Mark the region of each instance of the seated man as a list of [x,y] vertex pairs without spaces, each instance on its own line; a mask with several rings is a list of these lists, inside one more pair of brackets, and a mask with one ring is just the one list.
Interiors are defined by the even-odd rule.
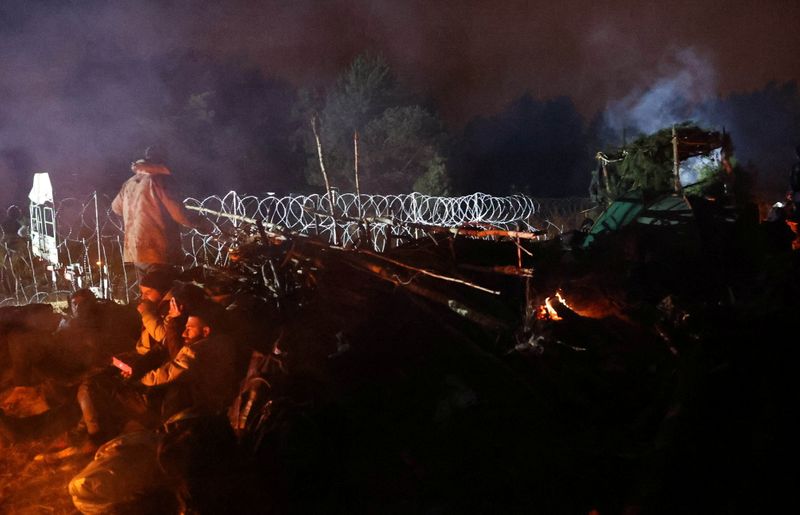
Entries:
[[133,336],[130,331],[130,324],[123,320],[123,312],[115,313],[117,305],[109,301],[100,301],[87,287],[76,291],[69,297],[70,315],[62,319],[54,335],[50,357],[41,365],[50,371],[52,375],[65,377],[73,380],[88,372],[104,367],[111,360],[111,356],[125,344],[129,346]]
[[127,340],[130,346],[128,324],[115,312],[116,304],[100,302],[91,290],[85,288],[74,292],[69,297],[70,313],[60,320],[57,328],[50,334],[40,334],[47,329],[47,324],[40,324],[35,331],[27,331],[33,338],[9,338],[10,361],[14,372],[14,380],[17,385],[36,384],[35,379],[52,378],[59,379],[69,384],[92,369],[107,365],[115,351],[119,350],[120,342]]
[[[193,411],[208,414],[218,414],[224,411],[235,395],[240,375],[238,353],[232,340],[223,334],[217,332],[218,317],[211,306],[190,311],[182,334],[184,345],[172,360],[158,368],[147,373],[140,379],[140,383],[149,387],[175,387],[188,394]],[[168,415],[188,406],[174,406],[168,409]]]
[[[89,438],[89,443],[81,448],[86,452],[90,452],[98,445],[118,432],[124,422],[130,418],[142,417],[147,420],[152,399],[121,381],[117,369],[106,366],[103,370],[84,380],[78,389],[77,398],[82,414],[82,424]],[[137,378],[149,370],[157,367],[170,358],[164,341],[168,334],[168,315],[171,297],[169,290],[172,283],[172,276],[166,272],[156,271],[144,276],[140,283],[141,300],[137,307],[141,317],[142,326],[140,335],[135,346],[135,352],[120,354],[121,361],[128,364],[132,369],[133,375]]]
[[[3,327],[3,335],[7,341],[9,360],[13,374],[15,386],[30,386],[39,382],[34,371],[41,364],[47,361],[61,361],[61,358],[67,358],[67,362],[63,364],[66,368],[72,368],[80,365],[76,362],[76,357],[59,355],[57,359],[54,355],[56,350],[54,342],[53,332],[62,328],[63,322],[58,314],[54,312],[51,306],[38,304],[13,308],[17,311],[11,313],[14,323],[2,324],[9,327]],[[70,304],[77,303],[82,300],[75,293],[70,299]],[[89,325],[88,317],[84,316],[80,322]],[[71,341],[78,345],[80,339],[76,338]]]
[[[15,308],[15,323],[8,332],[9,361],[13,372],[15,398],[29,399],[20,406],[29,405],[34,400],[39,399],[38,410],[44,409],[37,423],[42,435],[48,431],[48,426],[71,423],[77,387],[82,381],[108,367],[112,355],[124,345],[130,348],[138,327],[130,323],[139,319],[133,310],[110,301],[99,299],[88,289],[79,289],[69,296],[70,312],[65,316],[56,314],[50,305],[29,305]],[[25,428],[35,420],[11,409],[11,413],[0,416],[8,438],[14,440],[31,437],[33,433]],[[71,443],[71,436],[65,436],[53,442],[52,448],[60,448]]]
[[[163,434],[157,431],[142,431],[123,434],[102,446],[91,463],[70,481],[69,491],[76,507],[84,513],[95,513],[127,510],[132,513],[146,511],[154,498],[158,498],[162,508],[175,499],[165,489],[178,485],[175,479],[181,479],[185,484],[179,487],[183,505],[187,503],[186,497],[200,497],[204,490],[207,496],[215,490],[223,490],[225,486],[214,473],[217,467],[233,454],[235,439],[226,418],[221,415],[236,395],[238,375],[235,345],[231,339],[216,331],[218,317],[211,306],[190,309],[183,334],[184,345],[173,360],[133,381],[148,388],[183,389],[190,395],[190,404],[174,407],[184,411],[174,417],[172,421],[186,419],[196,431],[181,432],[180,443],[173,442],[172,447],[184,445],[201,447],[194,449],[184,449],[170,458],[170,471],[164,468],[159,447],[163,442]],[[215,467],[208,463],[210,445],[221,454],[212,456]],[[197,471],[193,469],[198,466],[193,456],[204,456],[206,461]],[[165,477],[166,472],[199,477]]]
[[164,354],[166,350],[164,340],[167,334],[166,318],[169,311],[171,295],[170,291],[173,281],[173,277],[171,273],[159,270],[145,275],[140,282],[141,300],[137,307],[142,319],[142,333],[135,346],[136,353],[143,356],[153,352]]
[[174,359],[184,344],[182,336],[185,326],[188,312],[211,301],[205,291],[195,284],[175,280],[169,293],[172,297],[169,301],[169,310],[164,319],[166,328],[166,333],[164,337],[164,343],[170,359]]

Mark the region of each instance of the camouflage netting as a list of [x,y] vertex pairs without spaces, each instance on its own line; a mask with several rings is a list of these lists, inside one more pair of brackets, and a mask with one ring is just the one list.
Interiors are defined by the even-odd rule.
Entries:
[[[608,202],[634,191],[649,198],[682,189],[676,187],[676,180],[680,180],[687,194],[700,195],[708,193],[718,196],[726,183],[733,183],[733,174],[741,175],[741,170],[735,170],[731,160],[733,150],[729,134],[704,129],[687,121],[673,128],[666,128],[652,134],[641,136],[620,148],[610,149],[596,155],[601,167],[595,179],[603,201]],[[675,175],[675,146],[679,161],[683,169],[678,179]],[[705,156],[707,161],[695,166],[690,160]],[[686,172],[687,162],[697,169]],[[734,195],[733,191],[726,194]]]

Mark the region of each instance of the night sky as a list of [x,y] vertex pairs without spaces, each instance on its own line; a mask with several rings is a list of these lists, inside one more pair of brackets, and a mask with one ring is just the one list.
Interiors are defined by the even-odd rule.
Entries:
[[[5,0],[0,7],[0,153],[0,173],[5,181],[15,181],[24,168],[46,169],[61,174],[102,173],[102,163],[110,155],[131,153],[129,138],[143,125],[158,125],[163,101],[162,74],[150,74],[146,65],[187,50],[260,69],[265,75],[286,81],[294,87],[325,87],[355,56],[365,51],[382,54],[409,88],[432,101],[449,127],[456,131],[473,116],[494,114],[527,91],[540,100],[568,95],[587,120],[603,109],[629,109],[657,85],[667,82],[695,100],[762,88],[770,81],[800,80],[800,3],[794,0],[677,2],[595,1],[564,0],[557,2],[513,1],[362,1],[356,0],[269,2],[222,1],[213,3],[188,0],[126,2]],[[118,72],[132,62],[133,75]]]
[[611,102],[687,66],[679,54],[690,51],[696,55],[696,65],[706,76],[698,79],[698,94],[714,95],[760,88],[768,82],[800,79],[800,2],[788,0],[752,1],[677,1],[658,2],[624,1],[601,2],[570,0],[556,2],[463,0],[459,1],[300,1],[286,2],[224,2],[200,16],[187,14],[190,2],[172,2],[176,7],[158,12],[145,34],[150,41],[142,51],[161,51],[172,46],[188,45],[258,63],[263,69],[298,84],[329,81],[357,54],[367,49],[381,53],[415,89],[432,94],[447,119],[459,123],[476,114],[488,114],[499,110],[514,98],[528,90],[540,97],[570,95],[587,117]]

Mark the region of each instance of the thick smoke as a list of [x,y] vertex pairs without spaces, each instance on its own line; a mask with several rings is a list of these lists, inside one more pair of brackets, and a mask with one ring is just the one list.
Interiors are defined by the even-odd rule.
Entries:
[[651,133],[663,128],[693,118],[699,103],[713,96],[716,88],[716,72],[711,60],[692,48],[684,48],[676,51],[661,63],[643,85],[638,87],[623,98],[610,103],[605,112],[605,123],[612,132],[619,134],[625,132],[631,136]]
[[289,87],[264,77],[253,63],[214,51],[208,29],[214,24],[196,15],[201,11],[211,19],[219,19],[218,8],[191,1],[173,2],[12,2],[0,5],[0,99],[0,204],[25,201],[34,172],[49,171],[59,198],[90,193],[93,189],[112,194],[130,174],[129,162],[141,157],[147,145],[158,144],[168,149],[168,164],[175,170],[184,194],[223,193],[276,171],[286,174],[288,120],[293,99]]
[[[739,104],[697,106],[715,90],[716,73],[705,46],[672,51],[659,67],[647,63],[656,47],[694,39],[692,23],[679,24],[677,10],[657,3],[652,10],[593,8],[568,0],[564,5],[532,7],[530,2],[512,0],[499,7],[479,0],[448,2],[349,0],[275,2],[174,0],[3,0],[0,11],[0,206],[25,199],[34,171],[49,171],[60,196],[96,189],[113,192],[129,174],[128,163],[155,141],[169,147],[170,163],[184,184],[217,193],[235,189],[251,191],[293,191],[292,176],[303,168],[292,160],[291,137],[297,130],[290,123],[294,87],[327,87],[353,58],[364,51],[383,53],[400,78],[431,99],[448,121],[460,123],[479,113],[490,116],[507,102],[530,90],[538,100],[572,94],[582,115],[591,117],[600,101],[598,91],[610,90],[618,99],[607,105],[606,121],[617,144],[623,132],[630,138],[690,118],[730,127],[736,141],[761,133],[757,123],[741,118],[751,98],[731,99]],[[724,29],[725,44],[746,56],[761,51],[763,40],[731,40],[725,20],[735,9],[718,12],[695,1],[691,20],[701,20],[710,10],[722,17],[698,37]],[[731,77],[748,75],[731,69],[730,52],[715,46],[725,91],[732,91]],[[765,60],[761,76],[787,77],[775,71],[788,51],[776,52],[775,59]],[[599,18],[611,20],[592,35],[582,62],[578,43]],[[764,95],[764,103],[787,100],[793,110],[796,89],[784,95],[782,90]],[[648,73],[628,95],[618,95],[617,89],[642,77],[640,70]],[[776,10],[768,19],[791,19],[796,9]],[[633,32],[613,29],[635,23],[654,29]],[[781,125],[783,135],[796,128],[795,116]],[[581,8],[579,17],[565,15],[570,5]],[[293,84],[289,85],[268,77],[279,76]],[[784,154],[791,160],[793,143]]]
[[163,82],[150,64],[157,50],[153,41],[166,41],[159,33],[158,16],[145,5],[97,4],[94,8],[69,2],[12,2],[4,4],[2,16],[7,22],[0,29],[0,57],[4,72],[0,81],[3,101],[0,105],[0,173],[15,187],[3,190],[3,201],[20,201],[27,194],[32,173],[42,171],[50,172],[56,184],[68,189],[77,181],[84,192],[89,184],[102,185],[110,179],[109,174],[118,178],[127,175],[127,169],[116,170],[136,156],[144,142],[154,138],[164,130],[161,120],[166,93]]
[[[604,147],[621,144],[623,135],[629,140],[641,134],[648,134],[684,121],[692,121],[709,130],[724,130],[732,136],[736,160],[749,172],[754,195],[772,200],[780,198],[788,184],[788,171],[793,159],[793,151],[800,133],[800,95],[797,82],[771,83],[762,89],[720,97],[716,93],[716,72],[712,60],[694,49],[688,48],[676,52],[652,74],[652,79],[623,98],[609,104],[603,116],[605,126],[601,136]],[[692,182],[690,176],[685,181]]]

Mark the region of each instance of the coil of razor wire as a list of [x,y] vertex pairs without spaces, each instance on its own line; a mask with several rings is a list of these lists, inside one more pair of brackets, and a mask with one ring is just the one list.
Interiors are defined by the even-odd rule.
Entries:
[[[539,208],[539,202],[525,196],[495,197],[482,193],[458,197],[435,197],[417,193],[393,195],[374,195],[332,192],[324,195],[241,195],[232,191],[222,196],[210,196],[202,199],[188,198],[184,202],[187,207],[202,208],[201,213],[216,226],[216,235],[234,231],[248,220],[254,220],[292,232],[317,236],[344,247],[363,245],[365,231],[369,232],[368,241],[374,250],[382,251],[398,242],[424,237],[426,226],[455,227],[475,226],[527,231],[536,230],[530,223]],[[48,265],[32,255],[29,247],[5,235],[0,243],[3,259],[0,265],[0,305],[63,300],[78,287],[111,290],[117,300],[128,301],[135,296],[135,278],[130,268],[123,263],[123,221],[110,210],[111,198],[94,193],[85,199],[67,198],[54,202],[58,263]],[[224,239],[190,230],[184,233],[182,242],[188,266],[206,264],[219,266],[227,264],[228,255]]]
[[[291,231],[325,238],[332,243],[347,247],[357,244],[363,229],[369,229],[369,240],[376,251],[383,251],[391,240],[413,239],[423,237],[425,225],[450,228],[478,224],[494,228],[532,231],[536,229],[529,222],[538,209],[538,202],[526,196],[495,197],[482,193],[459,197],[435,197],[417,193],[394,195],[359,195],[334,191],[329,194],[300,196],[294,195],[278,197],[270,195],[265,197],[240,196],[233,191],[222,197],[213,196],[202,199],[187,199],[187,204],[213,212],[217,212],[279,226]],[[233,218],[226,224],[224,216],[215,218],[216,224],[237,226],[239,222]],[[197,248],[197,241],[193,241],[192,250]]]

